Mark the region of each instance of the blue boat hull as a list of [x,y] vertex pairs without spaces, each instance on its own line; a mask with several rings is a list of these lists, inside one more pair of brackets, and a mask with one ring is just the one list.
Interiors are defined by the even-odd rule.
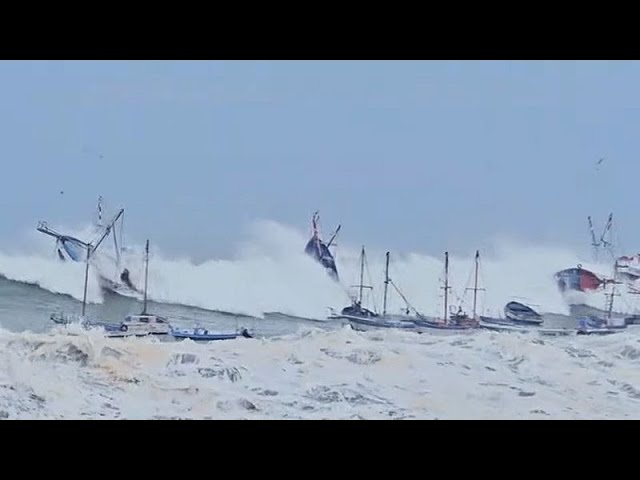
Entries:
[[247,338],[252,338],[246,329],[239,333],[214,333],[203,329],[201,330],[172,330],[170,335],[178,339],[188,339],[196,341],[211,341],[232,340],[240,337]]

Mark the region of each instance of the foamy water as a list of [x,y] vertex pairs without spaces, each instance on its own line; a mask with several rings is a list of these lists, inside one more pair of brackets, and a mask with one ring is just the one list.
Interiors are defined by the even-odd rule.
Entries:
[[606,337],[582,337],[543,339],[523,335],[483,332],[461,336],[440,336],[391,331],[360,333],[344,328],[328,332],[312,331],[298,335],[262,340],[241,339],[202,345],[192,342],[162,342],[152,339],[107,339],[94,332],[35,334],[0,331],[0,418],[116,418],[139,419],[165,418],[222,419],[338,419],[567,418],[640,418],[640,337],[632,331]]

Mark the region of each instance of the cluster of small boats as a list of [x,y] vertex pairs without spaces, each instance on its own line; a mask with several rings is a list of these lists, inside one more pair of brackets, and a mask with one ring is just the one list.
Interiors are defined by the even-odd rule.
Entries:
[[[575,328],[551,328],[544,326],[545,318],[530,306],[516,301],[509,301],[504,307],[504,318],[477,315],[477,299],[478,285],[479,251],[475,256],[475,280],[473,290],[473,305],[471,315],[461,309],[449,305],[449,254],[445,252],[444,267],[444,296],[443,315],[434,317],[425,315],[411,306],[406,298],[389,277],[389,252],[386,253],[386,263],[384,284],[383,311],[379,313],[363,305],[363,291],[374,287],[364,284],[364,274],[366,259],[365,249],[362,247],[360,258],[360,283],[354,286],[358,289],[358,294],[352,298],[352,302],[338,313],[332,313],[328,319],[342,320],[348,323],[354,330],[365,331],[376,329],[400,329],[419,333],[443,331],[458,332],[470,332],[484,329],[503,332],[538,333],[544,335],[595,335],[610,334],[622,331],[628,326],[640,322],[618,321],[611,315],[614,292],[609,294],[610,304],[605,316],[590,315],[575,318],[576,324]],[[318,232],[318,217],[316,212],[312,221],[312,239],[308,242],[323,246],[324,253],[322,257],[313,251],[305,250],[327,269],[326,259],[329,245],[322,242]],[[387,308],[388,285],[393,286],[405,302],[406,308],[404,314],[388,314]],[[331,256],[331,264],[335,272],[335,260]],[[335,239],[333,234],[330,244]]]
[[[79,323],[86,328],[100,328],[109,337],[145,336],[149,335],[201,341],[225,340],[252,336],[246,328],[238,328],[233,332],[213,332],[198,325],[192,328],[174,328],[166,317],[147,312],[147,295],[149,252],[149,240],[146,244],[144,288],[139,290],[131,281],[127,267],[122,270],[120,252],[123,240],[117,241],[116,228],[122,233],[122,225],[117,226],[124,213],[123,208],[106,224],[102,224],[102,197],[98,202],[97,240],[89,242],[53,230],[44,221],[38,224],[37,230],[55,238],[58,256],[63,261],[85,262],[85,282],[81,314],[65,315],[61,313],[51,314],[51,321],[61,325]],[[545,326],[545,317],[524,303],[510,300],[503,308],[504,317],[479,316],[477,309],[478,282],[479,252],[475,255],[475,278],[473,290],[473,306],[470,314],[449,304],[449,254],[445,252],[444,265],[443,306],[442,315],[428,316],[415,309],[389,276],[390,253],[386,252],[383,305],[382,313],[364,306],[364,291],[374,287],[364,284],[366,253],[363,246],[360,257],[360,281],[357,286],[358,294],[338,313],[334,312],[327,318],[345,322],[355,330],[364,331],[375,329],[400,329],[419,333],[434,332],[471,332],[481,330],[530,333],[535,332],[545,335],[576,335],[610,334],[624,330],[628,325],[640,324],[640,316],[617,322],[612,313],[614,290],[609,294],[610,304],[605,315],[582,315],[575,319],[577,324],[575,328],[552,328]],[[88,319],[86,315],[86,299],[89,267],[94,254],[109,234],[113,236],[116,254],[116,266],[120,273],[118,278],[110,278],[100,275],[101,287],[119,294],[133,293],[142,295],[143,309],[141,313],[129,315],[116,323]],[[314,212],[311,222],[311,237],[305,247],[305,253],[314,258],[327,272],[334,281],[340,282],[336,262],[331,250],[340,229],[339,224],[326,243],[320,233],[318,212]],[[578,266],[578,269],[567,269],[555,275],[561,289],[591,289],[610,285],[615,289],[616,282],[604,280]],[[386,311],[390,286],[402,299],[407,307],[400,313],[393,314]],[[630,271],[635,274],[633,259],[626,259]]]
[[[105,336],[113,338],[151,336],[158,336],[180,340],[209,341],[228,340],[238,338],[251,338],[252,336],[246,328],[242,327],[233,332],[214,332],[198,325],[192,328],[175,328],[166,317],[148,312],[147,290],[148,286],[149,240],[147,240],[145,250],[145,262],[144,289],[137,288],[131,281],[129,269],[121,266],[121,251],[125,249],[122,237],[124,209],[120,209],[108,223],[102,223],[103,199],[99,197],[97,206],[96,239],[92,241],[85,241],[73,236],[61,233],[49,227],[48,222],[39,222],[37,226],[38,231],[56,239],[56,252],[60,261],[85,262],[84,290],[81,313],[66,314],[61,312],[51,314],[50,318],[55,324],[65,326],[76,323],[87,329],[98,329],[104,332]],[[101,272],[99,276],[101,288],[121,295],[137,297],[142,294],[143,308],[141,313],[128,315],[121,320],[113,322],[90,319],[86,312],[89,269],[95,254],[100,246],[109,235],[113,236],[116,268],[119,274],[116,278],[110,278]],[[120,240],[116,232],[120,231]]]

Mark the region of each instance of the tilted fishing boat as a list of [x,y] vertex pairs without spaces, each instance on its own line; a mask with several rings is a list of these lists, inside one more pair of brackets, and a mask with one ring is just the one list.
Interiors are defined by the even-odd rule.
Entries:
[[[115,258],[110,257],[108,263],[113,265],[117,273],[114,277],[99,270],[100,287],[105,290],[128,296],[140,297],[141,292],[131,281],[129,269],[121,267],[122,258],[121,253],[124,248],[122,244],[124,209],[120,209],[109,222],[103,224],[102,215],[102,197],[98,197],[97,218],[94,223],[96,238],[104,238],[111,233],[113,238]],[[37,231],[56,239],[56,255],[60,261],[84,262],[86,257],[88,249],[90,244],[95,245],[93,254],[97,249],[98,241],[88,242],[73,236],[59,232],[50,227],[46,221],[40,221],[36,227]],[[94,262],[97,257],[92,255]],[[121,235],[118,241],[118,231]]]
[[66,325],[77,322],[87,329],[94,328],[99,328],[104,330],[106,336],[111,337],[145,336],[150,335],[166,335],[170,333],[171,326],[167,318],[147,312],[147,297],[149,253],[149,241],[146,242],[145,255],[145,278],[143,304],[143,309],[141,313],[126,316],[121,322],[114,322],[96,321],[86,317],[86,305],[90,260],[91,256],[105,237],[106,232],[96,245],[87,244],[87,251],[82,309],[81,315],[74,314],[68,315],[56,312],[49,317],[56,324]]
[[329,241],[325,243],[321,238],[319,226],[319,216],[318,212],[314,212],[312,219],[312,235],[305,248],[305,253],[313,258],[325,268],[332,279],[338,281],[339,277],[334,257],[330,250],[341,227],[341,225],[338,226],[332,235]]

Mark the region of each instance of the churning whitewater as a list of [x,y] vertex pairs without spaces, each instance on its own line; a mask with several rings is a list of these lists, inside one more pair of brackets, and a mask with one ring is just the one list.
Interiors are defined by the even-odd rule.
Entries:
[[0,418],[215,419],[508,419],[639,418],[640,380],[640,337],[629,333],[607,337],[538,339],[522,335],[481,332],[463,337],[419,335],[398,331],[358,333],[346,327],[327,332],[313,330],[288,336],[258,340],[245,339],[202,345],[190,341],[165,343],[149,338],[117,340],[82,330],[44,334],[0,332]]
[[[228,332],[246,326],[255,336],[220,342],[167,341],[156,338],[105,338],[99,331],[85,330],[78,325],[56,326],[49,318],[54,311],[78,311],[83,294],[84,264],[57,260],[47,239],[35,238],[32,249],[21,253],[0,253],[0,381],[0,418],[199,418],[425,419],[468,418],[636,418],[640,396],[640,326],[612,336],[542,338],[534,334],[478,332],[448,335],[396,331],[356,332],[342,322],[327,320],[328,314],[349,304],[350,286],[359,281],[359,246],[342,242],[336,253],[341,282],[335,282],[304,250],[306,233],[274,222],[257,222],[231,258],[194,263],[187,258],[172,258],[155,245],[149,264],[149,295],[152,311],[165,315],[177,326],[203,325]],[[481,260],[479,313],[496,315],[510,299],[521,299],[544,313],[568,314],[567,303],[554,283],[553,272],[577,264],[605,273],[609,267],[586,262],[569,248],[519,245],[500,241]],[[430,316],[441,313],[443,258],[431,254],[391,252],[390,276],[414,308]],[[90,271],[88,295],[90,313],[115,321],[141,308],[139,298],[106,293],[100,289],[98,275],[109,278],[119,273],[105,252]],[[451,304],[468,309],[475,252],[450,258]],[[365,283],[376,287],[366,300],[380,310],[386,251],[368,247]],[[125,254],[133,283],[140,286],[144,276],[143,248],[131,244]],[[584,294],[583,302],[600,309],[605,304],[601,294]],[[391,292],[388,311],[399,312],[406,304]]]

